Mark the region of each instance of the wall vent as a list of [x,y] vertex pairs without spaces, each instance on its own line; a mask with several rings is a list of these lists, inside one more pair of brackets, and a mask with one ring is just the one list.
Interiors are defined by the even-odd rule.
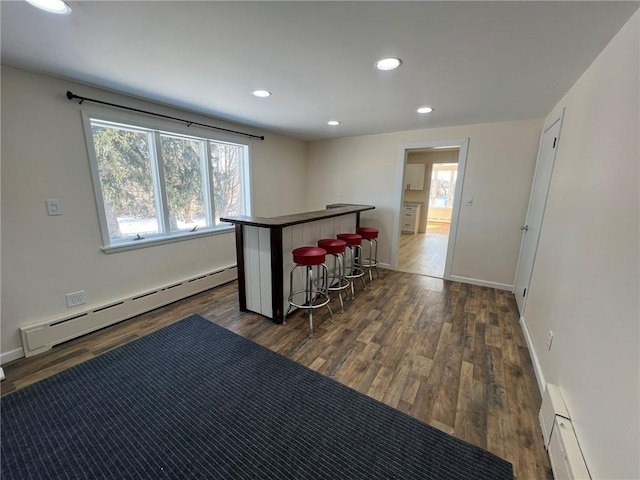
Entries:
[[38,323],[20,328],[21,335],[25,356],[29,357],[44,352],[61,343],[168,304],[237,279],[237,266],[231,266],[192,278],[147,292],[141,293],[119,301],[96,307],[92,309],[69,316]]

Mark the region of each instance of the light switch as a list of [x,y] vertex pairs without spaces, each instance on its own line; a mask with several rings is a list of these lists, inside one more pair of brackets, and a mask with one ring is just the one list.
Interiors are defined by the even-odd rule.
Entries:
[[62,214],[60,206],[59,200],[55,199],[49,199],[51,200],[46,200],[48,215],[52,216],[53,215],[60,215]]
[[464,200],[464,205],[467,206],[472,206],[473,202],[473,196],[469,196],[471,195],[467,196],[466,196]]

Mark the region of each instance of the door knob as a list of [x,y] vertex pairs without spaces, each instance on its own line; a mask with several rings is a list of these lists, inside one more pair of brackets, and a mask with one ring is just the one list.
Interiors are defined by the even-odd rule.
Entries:
[[529,229],[527,225],[520,227],[520,230],[528,231],[528,229]]

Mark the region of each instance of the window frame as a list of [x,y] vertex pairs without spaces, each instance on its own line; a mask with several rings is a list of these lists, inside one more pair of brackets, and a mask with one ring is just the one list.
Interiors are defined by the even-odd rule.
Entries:
[[[234,231],[234,224],[222,223],[216,226],[213,216],[213,180],[211,158],[211,142],[239,146],[244,150],[240,164],[241,199],[242,215],[251,215],[252,206],[251,199],[251,152],[250,143],[244,138],[240,139],[234,135],[209,131],[199,127],[182,125],[167,121],[153,121],[134,114],[122,113],[117,116],[98,108],[81,109],[84,132],[87,148],[97,212],[103,245],[100,249],[105,253],[115,253],[227,233]],[[150,145],[150,159],[156,198],[157,217],[159,233],[140,240],[127,239],[115,242],[110,239],[101,181],[92,130],[91,120],[113,124],[117,127],[138,129],[149,132],[153,141]],[[164,171],[164,163],[160,147],[160,138],[162,134],[204,142],[203,156],[201,160],[205,205],[203,205],[210,226],[198,228],[195,232],[187,231],[171,231],[169,223],[169,206],[166,190],[166,181]]]

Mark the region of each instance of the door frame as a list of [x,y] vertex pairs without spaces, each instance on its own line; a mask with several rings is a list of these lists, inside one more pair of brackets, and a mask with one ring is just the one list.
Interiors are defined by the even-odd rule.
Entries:
[[[551,163],[551,173],[549,183],[546,188],[539,233],[535,243],[531,272],[530,272],[526,289],[529,290],[533,273],[542,229],[548,196],[555,166],[555,161],[561,141],[563,122],[566,108],[562,108],[557,114],[552,116],[550,120],[544,124],[540,137],[538,151],[534,173],[531,185],[530,196],[524,221],[523,227],[528,225],[532,200],[537,177],[539,173],[539,163],[542,152],[543,140],[547,131],[559,122],[558,140]],[[521,235],[521,243],[513,284],[512,294],[516,295],[517,282],[520,271],[523,250],[526,234],[526,232]],[[523,302],[522,312],[519,312],[520,317],[524,319],[524,314],[529,295],[524,295]]]
[[450,279],[455,246],[461,201],[469,142],[469,137],[444,140],[438,140],[404,143],[399,145],[396,173],[396,183],[394,191],[394,216],[391,243],[391,252],[390,265],[391,269],[397,269],[401,218],[405,168],[409,150],[449,146],[453,148],[458,148],[458,170],[447,249],[443,279]]

